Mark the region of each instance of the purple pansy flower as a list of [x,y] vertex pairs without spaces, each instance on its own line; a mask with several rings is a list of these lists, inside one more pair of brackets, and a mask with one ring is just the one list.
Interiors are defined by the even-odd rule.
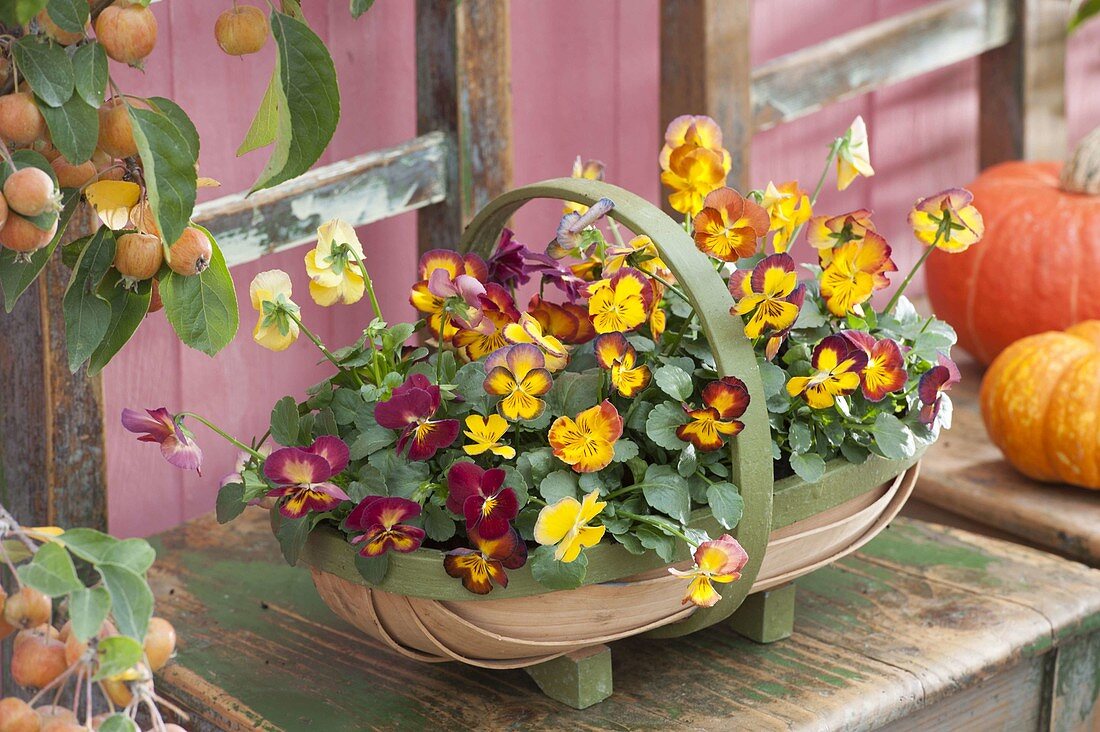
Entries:
[[918,386],[918,395],[923,406],[920,413],[920,421],[929,426],[934,423],[940,412],[942,401],[942,394],[962,379],[956,363],[941,355],[937,365],[921,376]]
[[280,513],[286,518],[297,519],[311,511],[320,512],[331,510],[351,497],[329,480],[345,469],[349,460],[349,448],[339,437],[327,435],[317,438],[313,444],[307,448],[293,447],[282,448],[273,452],[264,462],[264,475],[278,486],[267,493],[268,497],[285,498],[280,505]]
[[417,502],[401,497],[368,496],[355,507],[344,524],[348,530],[365,532],[351,538],[351,544],[362,544],[359,553],[366,558],[380,556],[391,550],[403,553],[415,551],[422,543],[426,535],[423,529],[403,522],[420,517],[422,508]]
[[202,451],[192,438],[191,434],[181,425],[176,424],[174,417],[165,407],[152,410],[145,410],[147,414],[129,408],[123,409],[121,419],[124,429],[140,435],[137,440],[159,443],[163,457],[172,465],[178,468],[187,470],[194,469],[201,477]]
[[394,389],[388,400],[377,404],[375,411],[375,421],[382,427],[401,431],[397,444],[398,453],[403,452],[407,445],[409,460],[428,460],[440,449],[450,446],[458,436],[460,429],[458,419],[432,420],[441,403],[440,387],[432,384],[424,374],[413,374],[400,386]]
[[505,228],[494,252],[488,260],[488,276],[489,280],[509,289],[513,289],[518,286],[527,284],[531,278],[530,268],[526,262],[532,253],[526,246],[516,241],[513,232],[509,229]]
[[492,540],[504,536],[511,529],[510,522],[518,515],[519,505],[514,489],[503,487],[506,472],[498,467],[486,470],[471,462],[458,462],[451,467],[447,476],[449,494],[446,503],[448,510],[465,517],[467,531],[476,531],[483,539]]

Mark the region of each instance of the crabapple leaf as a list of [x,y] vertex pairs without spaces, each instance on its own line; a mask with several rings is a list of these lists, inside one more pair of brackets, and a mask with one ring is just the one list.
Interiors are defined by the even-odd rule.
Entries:
[[85,587],[76,574],[75,567],[69,552],[60,545],[52,542],[47,542],[41,546],[31,561],[20,566],[17,570],[20,581],[50,597],[60,597]]
[[130,538],[122,540],[117,540],[106,549],[102,561],[124,567],[142,576],[152,565],[156,558],[156,552],[146,540],[138,538]]
[[1084,23],[1095,16],[1100,15],[1100,0],[1084,0],[1077,8],[1067,26],[1067,34],[1073,33],[1076,30]]
[[98,295],[109,304],[111,311],[110,323],[102,340],[91,356],[88,368],[88,375],[94,375],[100,372],[131,338],[147,313],[151,299],[151,280],[138,282],[135,289],[121,287],[121,276],[116,269],[110,269],[98,286]]
[[358,18],[370,9],[376,0],[350,0],[350,8],[353,18]]
[[[48,262],[56,249],[64,232],[80,203],[80,194],[76,191],[69,191],[64,198],[63,208],[60,214],[57,233],[48,245],[31,254],[29,262],[16,262],[16,253],[5,248],[0,251],[0,284],[3,288],[5,310],[10,313],[20,297],[35,280]],[[16,151],[13,155],[17,160],[21,154],[31,151]]]
[[189,152],[198,161],[200,149],[200,139],[196,128],[186,112],[173,100],[162,97],[152,97],[145,99],[154,111],[167,117],[180,133],[187,143]]
[[191,139],[180,127],[175,117],[160,111],[128,107],[134,137],[143,166],[147,194],[154,217],[164,240],[170,245],[178,240],[189,223],[195,205],[197,185],[196,157]]
[[301,8],[299,0],[281,0],[280,5],[282,12],[305,23],[307,21]]
[[47,124],[53,144],[66,160],[74,164],[82,164],[89,160],[96,148],[99,130],[99,119],[95,107],[91,106],[80,95],[73,95],[61,106],[51,107],[38,101],[38,106]]
[[47,0],[0,0],[0,22],[7,26],[25,25],[31,21],[40,11],[46,7]]
[[59,107],[72,97],[75,87],[75,80],[72,62],[62,46],[48,41],[42,41],[38,35],[27,35],[12,44],[12,54],[18,70],[26,80],[37,97],[51,107]]
[[272,154],[251,192],[270,187],[301,175],[320,158],[335,131],[340,114],[340,100],[334,64],[326,46],[303,21],[279,12],[271,14],[271,30],[277,46],[276,71],[279,81],[276,90],[277,121]]
[[139,641],[143,640],[153,611],[153,595],[145,579],[139,574],[124,565],[105,562],[96,565],[96,569],[102,578],[111,598],[112,613],[116,626],[121,634],[135,639]]
[[299,437],[300,429],[300,416],[297,402],[292,396],[285,396],[278,401],[272,410],[270,420],[271,433],[274,440],[281,445],[288,446],[300,445]]
[[73,57],[74,78],[76,93],[88,104],[96,108],[102,105],[105,99],[108,76],[108,59],[103,48],[98,42],[93,41],[79,47]]
[[111,266],[115,253],[116,244],[114,234],[105,226],[98,230],[81,255],[73,272],[63,300],[67,350],[70,370],[75,373],[100,345],[109,329],[112,313],[111,305],[98,294],[99,285]]
[[98,658],[97,671],[91,680],[99,680],[122,674],[142,660],[143,650],[141,639],[124,636],[110,636],[99,641],[97,645]]
[[736,486],[727,482],[719,482],[708,485],[706,493],[707,502],[715,519],[726,529],[733,529],[740,521],[743,513],[744,501]]
[[89,20],[89,4],[84,0],[48,0],[47,7],[47,13],[50,19],[60,28],[71,33],[83,33]]
[[72,632],[81,642],[85,642],[98,633],[110,610],[110,596],[107,590],[102,587],[75,590],[69,595],[68,608]]
[[67,547],[72,554],[85,561],[92,563],[103,562],[107,552],[118,540],[105,533],[90,528],[74,528],[66,531],[54,540]]
[[574,589],[582,585],[587,571],[588,561],[587,557],[583,551],[574,561],[568,563],[559,561],[554,558],[555,546],[540,546],[531,553],[531,572],[535,580],[547,588],[557,590]]
[[[169,270],[158,282],[166,316],[180,340],[191,347],[213,356],[233,339],[239,324],[239,312],[233,282],[221,250],[211,236],[212,256],[209,267],[199,275],[183,276]],[[196,226],[210,237],[209,233],[201,227]]]
[[272,76],[261,102],[243,141],[236,152],[237,158],[255,150],[268,146],[275,141],[278,122],[279,77],[277,68]]

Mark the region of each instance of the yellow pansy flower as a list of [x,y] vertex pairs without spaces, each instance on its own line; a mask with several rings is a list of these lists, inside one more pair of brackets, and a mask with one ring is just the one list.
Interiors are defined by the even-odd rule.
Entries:
[[487,417],[474,414],[466,417],[465,421],[466,429],[463,433],[472,441],[462,447],[467,455],[474,456],[489,452],[506,459],[511,459],[515,457],[516,452],[514,448],[502,443],[501,439],[508,429],[508,422],[498,414],[492,414]]
[[949,253],[960,253],[979,241],[984,233],[984,224],[981,214],[972,203],[973,195],[966,189],[957,188],[946,190],[938,194],[919,200],[909,214],[909,222],[916,236],[924,245],[933,246]]
[[317,246],[305,255],[306,270],[311,279],[309,287],[312,298],[318,305],[329,306],[339,302],[352,304],[360,300],[365,292],[365,282],[357,260],[364,258],[363,250],[355,231],[350,225],[340,219],[333,219],[319,227]]
[[691,603],[701,607],[712,607],[722,598],[712,583],[730,583],[740,578],[742,570],[748,561],[748,555],[738,541],[727,534],[716,540],[710,540],[700,544],[694,554],[694,563],[691,569],[684,571],[669,567],[669,572],[676,576],[690,579],[688,590],[682,602],[684,604]]
[[772,241],[773,250],[777,253],[786,252],[796,229],[809,220],[812,210],[808,195],[798,187],[797,181],[790,181],[777,186],[769,181],[764,194],[762,204],[769,214],[770,220],[770,231],[775,232]]
[[611,278],[598,281],[589,287],[590,297],[588,307],[597,333],[623,332],[632,330],[646,322],[654,296],[651,282],[639,271],[632,268],[622,268]]
[[262,272],[256,275],[249,288],[251,302],[254,309],[258,311],[259,315],[253,334],[256,343],[273,351],[283,351],[296,341],[299,335],[299,325],[289,314],[297,315],[299,308],[290,298],[292,293],[292,285],[290,277],[284,271],[276,269]]
[[614,445],[623,432],[623,420],[611,402],[605,399],[600,404],[580,412],[575,419],[567,416],[558,417],[551,425],[548,435],[548,441],[555,456],[578,473],[596,472],[610,464],[614,455]]
[[604,526],[589,526],[588,523],[600,513],[607,504],[598,500],[598,491],[593,490],[580,501],[572,497],[565,497],[554,503],[546,506],[539,513],[534,530],[535,542],[545,546],[555,546],[554,558],[559,561],[568,563],[577,559],[583,549],[598,544],[603,537],[606,530]]
[[552,372],[556,372],[565,368],[569,362],[569,354],[563,343],[555,336],[545,333],[539,320],[530,313],[524,313],[516,323],[509,323],[503,327],[503,335],[505,340],[513,344],[533,344],[542,352],[545,363],[545,368]]
[[837,152],[837,184],[838,190],[843,191],[859,176],[870,177],[874,175],[874,170],[871,166],[867,131],[865,123],[861,116],[857,116],[841,140]]
[[553,384],[551,374],[545,367],[545,359],[542,353],[534,344],[521,343],[494,352],[486,361],[487,374],[482,386],[487,394],[503,397],[496,407],[506,419],[514,421],[534,419],[541,415],[546,403],[540,398],[548,392]]
[[726,177],[722,156],[718,153],[703,147],[685,145],[672,150],[669,160],[669,168],[660,173],[661,182],[673,191],[669,196],[669,202],[672,208],[681,213],[695,216],[703,209],[705,197],[712,191],[724,185]]

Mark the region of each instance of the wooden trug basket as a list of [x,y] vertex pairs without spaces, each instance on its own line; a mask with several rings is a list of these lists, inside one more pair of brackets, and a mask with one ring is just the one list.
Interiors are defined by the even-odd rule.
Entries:
[[[762,643],[787,636],[793,619],[793,580],[856,550],[886,527],[910,496],[916,479],[920,454],[902,462],[873,456],[860,465],[834,460],[821,480],[811,485],[794,476],[773,482],[771,443],[764,391],[752,345],[744,334],[740,319],[729,315],[734,302],[725,284],[682,226],[643,198],[604,182],[564,178],[518,188],[491,201],[473,220],[462,237],[461,249],[489,254],[505,224],[522,204],[535,199],[558,199],[590,206],[603,197],[614,201],[613,217],[633,232],[649,236],[695,308],[721,374],[742,378],[751,394],[743,432],[731,441],[731,479],[744,498],[744,516],[733,533],[751,558],[739,581],[719,587],[723,598],[711,609],[682,604],[685,581],[668,573],[666,564],[653,552],[638,556],[608,541],[586,550],[589,564],[585,585],[573,590],[549,591],[533,579],[529,565],[509,572],[509,585],[483,597],[468,592],[444,571],[441,551],[423,548],[411,554],[393,555],[387,577],[377,586],[369,586],[354,567],[355,550],[336,529],[314,530],[302,555],[323,600],[338,616],[407,657],[429,662],[456,661],[487,668],[526,668],[545,693],[581,709],[611,694],[610,655],[605,643],[642,633],[664,638],[687,634],[731,617],[735,629]],[[725,532],[706,508],[695,511],[691,524],[715,537]],[[690,566],[689,550],[682,546],[674,567]]]

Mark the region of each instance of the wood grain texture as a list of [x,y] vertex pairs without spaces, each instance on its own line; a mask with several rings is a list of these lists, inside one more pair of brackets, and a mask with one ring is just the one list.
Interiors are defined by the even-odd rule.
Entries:
[[946,0],[876,22],[764,63],[752,70],[752,127],[759,132],[811,113],[827,105],[936,70],[973,57],[1007,42],[1012,30],[1011,0]]
[[214,233],[230,267],[253,261],[263,256],[294,247],[316,239],[317,228],[332,217],[358,227],[444,201],[447,194],[445,171],[447,157],[452,153],[444,133],[433,132],[393,147],[368,153],[315,169],[287,183],[252,195],[234,194],[202,204],[195,211],[194,220]]
[[1100,566],[1100,493],[1079,488],[1036,482],[1017,472],[988,439],[979,409],[978,396],[982,373],[975,361],[963,360],[960,364],[964,380],[951,391],[954,406],[953,425],[929,451],[916,490],[915,499],[940,509],[947,520],[968,522],[968,527],[1010,535],[1094,566]]
[[[985,710],[1014,711],[1022,722],[1034,718],[1044,688],[1051,688],[1051,644],[1087,663],[1089,650],[1076,650],[1080,642],[1095,642],[1100,616],[1100,573],[1063,560],[982,537],[902,520],[860,552],[799,582],[796,621],[792,637],[768,646],[756,645],[719,626],[675,640],[632,639],[613,644],[615,693],[609,700],[578,713],[539,695],[534,683],[519,671],[490,671],[449,664],[423,664],[403,658],[338,621],[319,601],[306,571],[282,565],[264,511],[250,510],[231,526],[220,527],[208,516],[157,538],[158,562],[151,574],[161,612],[174,623],[181,637],[179,657],[158,683],[158,690],[198,713],[190,729],[341,730],[409,728],[637,729],[870,730],[919,712],[947,702],[964,721]],[[1076,594],[1071,614],[1055,615],[1050,607]],[[1038,667],[1043,669],[1041,685],[1033,684]],[[1006,700],[1005,689],[1020,696]]]
[[750,161],[749,154],[753,129],[751,102],[751,63],[750,58],[751,4],[746,0],[660,0],[660,131],[674,118],[684,114],[704,114],[713,117],[722,128],[724,144],[731,154],[732,166],[729,176],[730,185],[742,191],[749,190]]
[[418,0],[416,7],[417,67],[417,129],[421,134],[436,131],[445,133],[453,146],[446,173],[448,197],[443,204],[423,210],[418,216],[420,250],[453,246],[465,225],[483,205],[510,187],[512,179],[512,97],[511,92],[509,6],[507,0],[468,0],[458,3]]
[[1014,20],[1012,33],[1007,43],[982,55],[980,62],[980,103],[979,112],[980,136],[979,160],[982,168],[1007,160],[1018,159],[1062,159],[1066,151],[1066,109],[1065,96],[1066,28],[1072,4],[1061,0],[1013,0]]

